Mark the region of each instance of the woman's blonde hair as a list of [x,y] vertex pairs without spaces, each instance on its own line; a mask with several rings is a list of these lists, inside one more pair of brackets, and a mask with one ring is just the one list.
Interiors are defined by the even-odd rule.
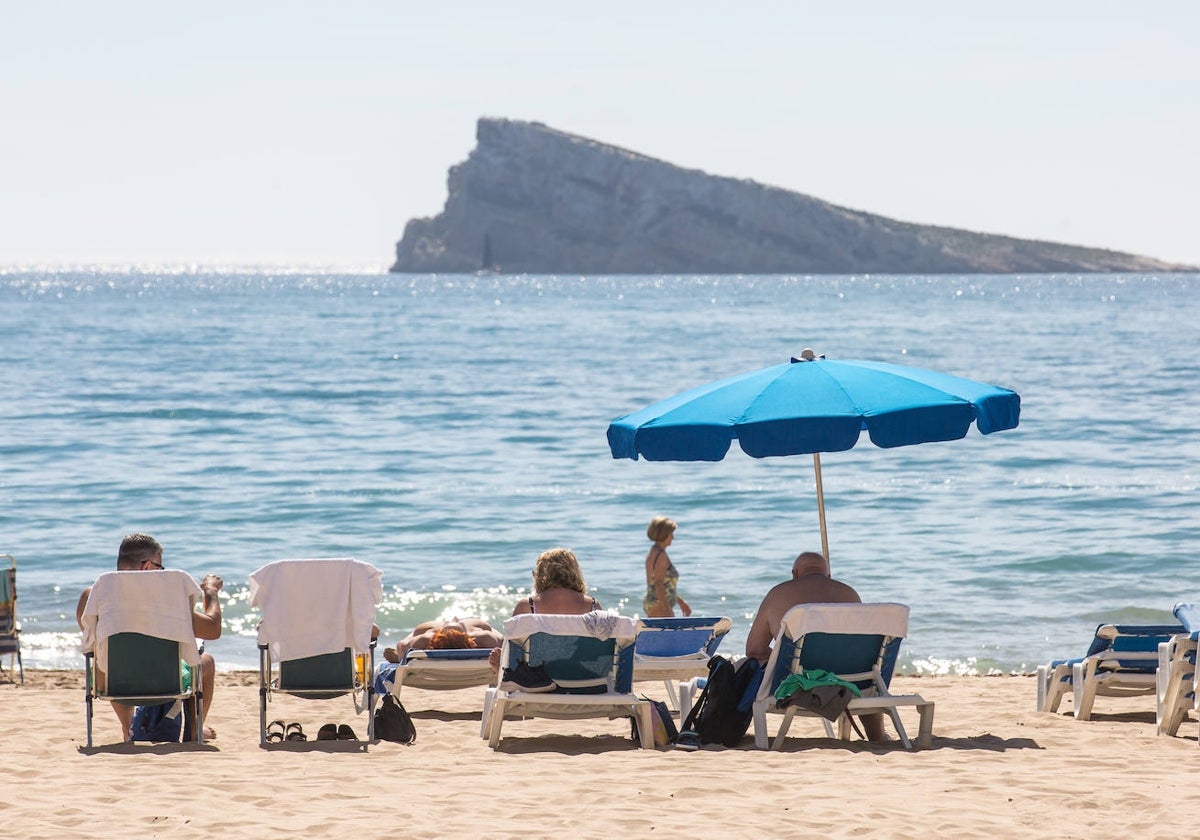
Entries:
[[662,541],[674,533],[677,527],[677,523],[671,519],[665,516],[656,516],[650,522],[647,528],[647,535],[650,540],[657,543]]
[[576,556],[569,548],[553,548],[542,553],[537,559],[533,574],[535,592],[540,593],[555,587],[573,590],[586,595],[586,584]]

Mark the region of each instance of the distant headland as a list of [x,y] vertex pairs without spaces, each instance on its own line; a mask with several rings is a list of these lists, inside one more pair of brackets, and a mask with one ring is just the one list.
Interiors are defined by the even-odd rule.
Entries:
[[465,161],[450,168],[446,206],[437,217],[410,219],[397,246],[392,272],[463,272],[637,274],[674,273],[731,274],[1155,272],[1190,271],[1195,268],[1113,251],[909,223],[842,207],[806,195],[745,180],[709,175],[532,122],[481,117],[477,126],[477,145]]

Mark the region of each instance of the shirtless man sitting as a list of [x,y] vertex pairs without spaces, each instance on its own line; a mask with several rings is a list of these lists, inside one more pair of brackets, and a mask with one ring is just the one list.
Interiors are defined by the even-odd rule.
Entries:
[[[773,587],[762,600],[748,633],[744,653],[765,664],[769,658],[773,641],[778,633],[784,614],[793,606],[810,603],[862,603],[861,597],[852,587],[832,578],[827,558],[817,552],[803,552],[793,562],[791,579]],[[867,714],[860,717],[868,740],[883,741],[888,739],[883,729],[883,714]]]
[[456,618],[449,620],[436,620],[424,622],[416,626],[408,636],[397,643],[396,648],[385,648],[383,655],[387,662],[400,663],[409,650],[480,648],[484,649],[499,647],[504,636],[481,618]]

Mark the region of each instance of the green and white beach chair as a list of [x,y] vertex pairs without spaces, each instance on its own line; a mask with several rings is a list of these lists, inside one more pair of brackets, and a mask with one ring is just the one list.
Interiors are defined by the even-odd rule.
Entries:
[[481,734],[493,749],[499,745],[504,721],[513,718],[547,718],[561,720],[635,718],[641,747],[653,748],[651,704],[632,693],[633,660],[636,626],[633,619],[608,612],[599,611],[580,615],[522,614],[505,620],[501,665],[515,669],[521,662],[533,667],[542,666],[557,687],[551,692],[537,692],[499,687],[487,689],[481,721]]
[[[913,748],[899,714],[900,707],[914,707],[919,715],[918,747],[928,747],[931,743],[934,703],[918,695],[895,695],[890,692],[885,675],[889,658],[898,654],[896,642],[907,634],[909,607],[893,603],[851,604],[822,604],[797,605],[786,612],[774,642],[753,707],[753,723],[756,746],[762,749],[781,747],[794,716],[813,714],[793,705],[781,710],[777,707],[775,691],[788,676],[807,670],[823,670],[860,687],[861,696],[851,700],[845,711],[851,714],[888,713],[904,748]],[[771,713],[783,714],[783,718],[774,741],[769,743],[767,716]],[[851,727],[848,717],[841,715],[837,737],[848,740]],[[827,737],[834,737],[833,723],[821,717]]]
[[177,705],[168,716],[185,715],[195,742],[203,744],[203,696],[199,670],[201,653],[193,634],[192,617],[195,603],[203,594],[193,578],[180,570],[169,569],[157,571],[119,571],[102,574],[93,585],[82,616],[85,665],[85,703],[87,746],[92,748],[94,703],[101,699],[132,706]]
[[350,558],[280,560],[263,566],[250,575],[250,605],[262,611],[257,637],[260,656],[260,745],[267,745],[267,705],[273,691],[316,701],[352,695],[356,714],[366,713],[367,744],[374,740],[374,710],[376,697],[373,684],[375,641],[372,637],[376,606],[382,601],[381,572],[369,564]]

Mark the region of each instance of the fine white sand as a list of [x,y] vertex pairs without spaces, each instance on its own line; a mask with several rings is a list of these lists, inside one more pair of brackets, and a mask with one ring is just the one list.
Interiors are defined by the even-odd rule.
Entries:
[[[120,745],[111,707],[97,706],[95,749],[86,750],[82,672],[28,671],[24,687],[0,682],[0,754],[3,758],[3,816],[9,837],[60,839],[67,836],[259,838],[281,832],[310,837],[709,837],[713,836],[1054,837],[1193,837],[1200,808],[1200,752],[1194,715],[1175,738],[1155,737],[1153,697],[1098,699],[1094,721],[1077,722],[1068,713],[1036,713],[1033,677],[896,678],[893,691],[919,693],[936,702],[933,748],[908,754],[897,744],[882,746],[826,740],[818,721],[797,719],[782,752],[759,752],[749,736],[739,749],[640,751],[628,737],[628,721],[510,721],[498,751],[478,738],[482,688],[438,693],[406,687],[403,698],[419,729],[416,745],[317,742],[314,735],[324,722],[347,723],[365,737],[365,716],[355,717],[351,698],[310,702],[276,694],[267,717],[300,722],[313,741],[267,749],[259,747],[257,674],[220,672],[210,722],[218,737],[207,745]],[[662,698],[663,685],[645,683],[636,688]]]

